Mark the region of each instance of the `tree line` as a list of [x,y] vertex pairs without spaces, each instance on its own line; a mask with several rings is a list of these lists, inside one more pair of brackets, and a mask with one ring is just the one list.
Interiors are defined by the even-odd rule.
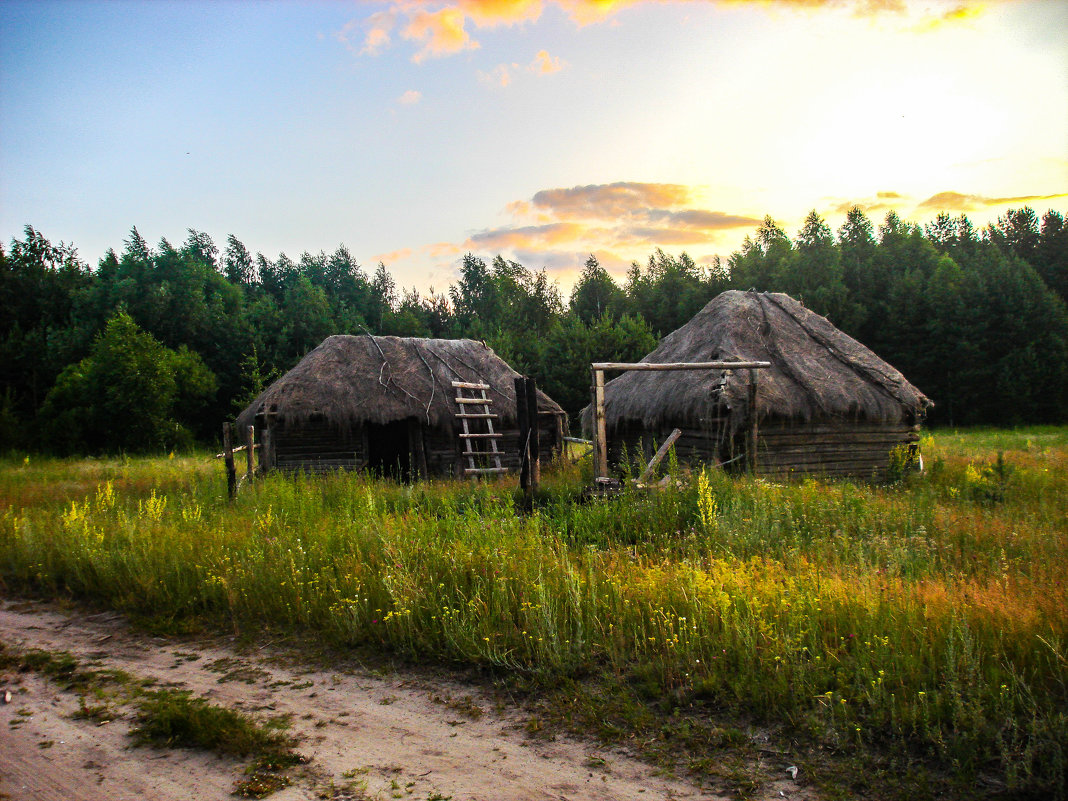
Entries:
[[567,299],[548,275],[499,256],[489,262],[468,253],[462,260],[457,280],[442,293],[400,289],[383,263],[369,274],[342,245],[333,252],[269,259],[230,235],[221,251],[208,235],[191,229],[180,247],[163,239],[152,248],[134,227],[118,253],[110,249],[92,270],[69,243],[53,244],[31,226],[0,252],[0,452],[14,449],[85,453],[171,449],[214,440],[222,420],[232,417],[267,385],[331,333],[482,339],[519,371],[532,377],[573,416],[588,400],[589,362],[637,360],[725,289],[787,292],[874,350],[937,402],[929,422],[949,425],[1063,422],[1068,418],[1068,228],[1061,213],[1049,210],[1041,219],[1028,207],[1008,210],[996,223],[977,230],[966,217],[943,214],[922,228],[890,212],[878,227],[856,207],[836,233],[813,211],[793,238],[769,216],[729,259],[705,265],[658,250],[618,282],[591,255]]

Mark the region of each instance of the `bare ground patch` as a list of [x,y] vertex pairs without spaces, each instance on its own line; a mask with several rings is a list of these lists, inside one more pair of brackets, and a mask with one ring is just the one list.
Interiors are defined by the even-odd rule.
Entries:
[[[277,801],[304,799],[429,799],[461,801],[644,801],[648,799],[716,799],[724,796],[669,776],[621,751],[569,738],[532,739],[524,732],[525,717],[517,710],[502,707],[479,687],[402,672],[384,676],[354,664],[338,665],[336,671],[304,667],[266,647],[247,649],[226,638],[192,640],[154,637],[132,630],[120,615],[62,611],[50,605],[0,601],[0,641],[15,649],[67,652],[93,670],[119,670],[155,686],[181,688],[213,704],[262,718],[285,717],[307,763],[288,771],[293,783],[270,796]],[[34,672],[0,671],[0,696],[10,690],[11,701],[0,706],[0,799],[47,801],[128,801],[226,798],[243,777],[244,762],[195,751],[131,747],[132,710],[117,703],[104,714],[79,718],[79,696]],[[786,779],[765,787],[759,798],[813,798],[810,790]]]

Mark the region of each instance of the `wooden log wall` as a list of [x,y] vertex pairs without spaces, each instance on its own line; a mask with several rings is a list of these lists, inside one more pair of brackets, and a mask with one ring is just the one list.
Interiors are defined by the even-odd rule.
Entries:
[[303,470],[309,472],[328,472],[340,469],[362,469],[367,463],[365,443],[362,430],[357,428],[343,435],[325,422],[310,421],[299,425],[280,426],[272,431],[274,450],[273,466],[283,471]]
[[[287,471],[303,470],[309,472],[322,473],[337,470],[359,470],[367,467],[367,443],[362,427],[356,427],[345,436],[324,422],[311,421],[298,425],[278,425],[271,430],[271,468]],[[421,437],[409,434],[408,446],[413,456],[412,468],[415,473],[425,472],[431,476],[448,476],[456,474],[462,449],[459,439],[452,430],[424,428]],[[539,414],[539,457],[547,463],[562,452],[561,428],[554,414]],[[519,470],[518,448],[518,428],[512,427],[499,432],[504,435],[498,442],[502,466],[515,470]],[[422,459],[418,451],[421,445]]]
[[919,426],[904,424],[843,423],[800,425],[764,425],[760,433],[758,474],[770,477],[807,476],[846,477],[879,481],[886,480],[891,452],[895,447],[916,443],[919,439]]
[[[758,441],[757,474],[775,479],[810,476],[845,477],[879,481],[886,480],[891,450],[898,446],[916,443],[919,439],[919,426],[910,424],[834,423],[823,422],[814,424],[762,423]],[[678,460],[686,464],[723,462],[744,454],[747,431],[740,431],[733,440],[719,441],[718,426],[714,422],[706,429],[684,429],[675,446]],[[649,432],[635,426],[609,433],[609,462],[618,467],[625,451],[631,463],[650,459],[656,443],[662,443],[671,432],[667,429]],[[731,463],[728,468],[736,472],[745,470],[744,458]],[[719,422],[725,427],[728,421],[724,418]]]

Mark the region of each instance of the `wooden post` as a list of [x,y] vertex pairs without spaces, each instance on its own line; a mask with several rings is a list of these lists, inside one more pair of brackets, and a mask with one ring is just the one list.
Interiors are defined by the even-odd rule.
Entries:
[[530,482],[532,492],[536,492],[540,483],[540,435],[536,381],[532,378],[526,378],[527,409],[528,423],[530,427],[529,444]]
[[748,404],[749,426],[747,433],[746,449],[748,470],[755,474],[758,468],[758,456],[757,452],[758,430],[757,398],[758,388],[758,370],[749,368]]
[[223,425],[223,448],[227,478],[228,497],[231,501],[236,495],[237,482],[232,439],[232,424],[226,421]]
[[248,425],[245,432],[246,458],[246,479],[251,480],[254,473],[255,429],[253,425]]
[[529,440],[531,435],[528,403],[527,382],[526,377],[515,377],[514,382],[516,401],[516,411],[518,430],[518,446],[520,465],[520,487],[527,495],[531,495],[531,466]]
[[606,432],[606,420],[604,402],[604,371],[595,367],[592,370],[592,384],[591,388],[593,417],[594,422],[592,435],[594,452],[594,481],[608,477]]

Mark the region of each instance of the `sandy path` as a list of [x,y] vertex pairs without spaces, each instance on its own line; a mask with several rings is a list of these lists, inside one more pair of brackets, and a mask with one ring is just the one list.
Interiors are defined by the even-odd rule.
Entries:
[[[721,797],[687,783],[655,776],[653,767],[608,749],[563,738],[547,742],[527,738],[517,713],[495,711],[493,702],[476,688],[441,680],[400,675],[380,676],[352,666],[336,673],[304,670],[272,657],[268,649],[238,654],[227,639],[191,642],[150,637],[130,630],[120,616],[62,613],[49,607],[0,601],[0,641],[18,648],[68,651],[84,661],[187,689],[218,704],[251,713],[292,715],[292,733],[300,738],[299,752],[310,758],[308,767],[294,773],[295,784],[271,796],[276,801],[307,799],[451,798],[455,801],[642,801],[649,799],[713,799]],[[77,698],[32,674],[0,674],[0,692],[12,690],[12,702],[0,705],[0,799],[19,801],[157,801],[227,798],[243,766],[228,760],[187,751],[129,748],[128,723],[121,718],[103,726],[69,717],[77,708]],[[812,798],[787,780],[767,789],[765,798]],[[485,713],[474,720],[457,701],[469,697]]]

